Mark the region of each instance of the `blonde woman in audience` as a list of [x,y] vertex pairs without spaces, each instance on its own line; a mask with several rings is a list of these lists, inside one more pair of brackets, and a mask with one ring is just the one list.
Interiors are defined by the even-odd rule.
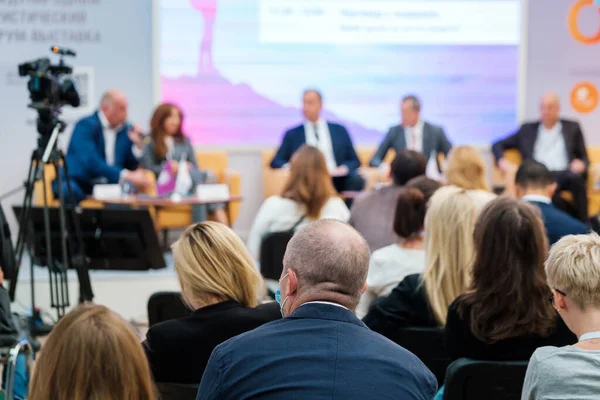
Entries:
[[483,197],[484,201],[490,201],[497,197],[491,192],[487,183],[486,165],[480,154],[472,147],[468,146],[458,146],[451,150],[445,172],[447,184],[462,188],[471,192],[473,196]]
[[345,222],[349,221],[350,213],[345,203],[337,194],[334,188],[329,174],[324,156],[318,148],[312,146],[304,145],[292,156],[290,174],[281,196],[273,196],[265,200],[257,214],[249,234],[247,244],[251,254],[257,261],[260,257],[260,250],[262,239],[269,233],[291,229],[295,226],[298,228],[312,221],[324,218],[331,218]]
[[600,398],[600,237],[594,233],[589,235],[573,235],[564,237],[553,246],[545,265],[548,286],[552,292],[551,302],[564,322],[578,338],[578,342],[571,346],[559,347],[542,347],[536,350],[530,360],[525,379],[522,400],[545,399],[567,399],[579,400]]
[[430,327],[443,327],[446,323],[446,317],[449,305],[470,285],[471,276],[470,267],[474,258],[473,233],[478,214],[486,203],[485,199],[466,190],[453,186],[446,186],[437,190],[430,200],[425,219],[425,271],[421,274],[408,275],[386,298],[376,301],[363,321],[371,329],[389,337],[400,328],[409,326]]
[[150,327],[143,345],[147,355],[155,381],[160,382],[191,383],[199,383],[209,358],[214,348],[221,343],[235,336],[255,328],[267,322],[280,318],[279,306],[273,302],[274,307],[256,308],[262,285],[262,279],[243,243],[235,233],[225,225],[214,222],[202,222],[189,227],[172,247],[175,269],[182,291],[183,300],[193,312],[190,316],[175,320],[166,321]]
[[81,305],[63,317],[53,329],[36,361],[28,400],[146,400],[155,398],[155,393],[148,364],[138,338],[129,324],[115,313],[101,305]]
[[393,224],[394,231],[400,239],[397,243],[384,247],[372,253],[367,278],[367,287],[361,298],[356,310],[356,315],[362,319],[368,312],[370,304],[378,297],[386,296],[408,275],[423,273],[425,266],[424,235],[424,221],[427,202],[433,193],[440,187],[439,183],[425,177],[421,177],[408,183],[405,188],[401,190],[398,196]]

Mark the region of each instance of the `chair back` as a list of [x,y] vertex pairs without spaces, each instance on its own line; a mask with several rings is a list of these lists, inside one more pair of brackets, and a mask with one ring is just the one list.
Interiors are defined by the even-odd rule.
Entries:
[[148,311],[149,327],[164,321],[180,318],[191,314],[192,311],[183,303],[180,292],[157,292],[150,297],[147,305]]
[[198,392],[199,386],[198,384],[189,384],[167,383],[159,382],[155,384],[160,395],[160,400],[195,400]]
[[393,335],[388,335],[388,338],[414,354],[427,366],[436,377],[439,387],[443,384],[450,361],[445,344],[445,333],[443,329],[439,328],[412,327],[400,329]]
[[465,358],[461,358],[452,363],[448,368],[445,381],[444,400],[472,400],[476,399],[495,400],[503,400],[520,399],[528,363],[527,361],[496,362],[490,361],[478,361]]
[[288,243],[291,239],[297,227],[305,218],[303,215],[289,230],[269,233],[263,239],[261,243],[260,254],[259,258],[261,273],[265,279],[279,280],[283,269],[283,260]]

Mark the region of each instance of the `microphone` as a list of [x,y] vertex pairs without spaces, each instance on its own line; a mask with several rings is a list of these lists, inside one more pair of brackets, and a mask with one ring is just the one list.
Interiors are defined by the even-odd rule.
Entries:
[[76,54],[75,52],[71,50],[66,48],[62,48],[57,46],[53,46],[52,45],[51,50],[53,53],[65,56],[76,56]]

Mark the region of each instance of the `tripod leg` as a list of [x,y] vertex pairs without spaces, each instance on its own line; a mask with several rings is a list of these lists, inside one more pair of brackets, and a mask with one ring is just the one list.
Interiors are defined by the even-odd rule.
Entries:
[[[54,259],[52,255],[51,228],[49,208],[47,194],[44,189],[43,198],[44,228],[45,239],[46,243],[46,263],[49,274],[49,280],[51,303],[51,307],[56,308],[58,304],[58,293],[54,290],[55,282],[54,272],[55,268]],[[42,181],[46,182],[45,166],[42,164]],[[58,182],[60,182],[60,176],[56,175],[59,177]],[[60,312],[57,317],[61,317]],[[32,294],[33,292],[33,285],[32,287]],[[61,225],[61,231],[63,228]]]
[[[75,238],[77,241],[76,246],[71,247],[75,256],[74,266],[77,272],[80,286],[80,293],[79,302],[92,301],[94,296],[89,275],[88,265],[85,256],[84,244],[81,229],[80,222],[74,205],[70,203],[71,207],[69,208],[70,220],[74,229],[70,232],[74,232]],[[72,190],[69,179],[68,167],[65,159],[63,153],[59,151],[58,156],[59,160],[63,166],[67,188],[67,193],[71,202],[74,199]],[[72,246],[72,236],[70,236]],[[58,162],[55,167],[58,168]]]

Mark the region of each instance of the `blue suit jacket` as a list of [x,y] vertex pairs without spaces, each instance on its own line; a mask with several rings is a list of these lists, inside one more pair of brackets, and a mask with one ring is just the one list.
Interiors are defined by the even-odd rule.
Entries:
[[80,185],[87,192],[91,192],[92,181],[99,178],[106,178],[109,183],[119,183],[120,174],[123,169],[135,170],[138,166],[138,162],[132,151],[133,144],[127,133],[129,128],[127,124],[118,132],[115,147],[115,161],[113,166],[108,165],[106,161],[104,136],[102,126],[98,114],[95,113],[78,121],[73,132],[66,156],[66,161],[69,171],[70,178]]
[[217,399],[224,400],[263,399],[347,399],[424,399],[431,400],[436,392],[437,384],[434,376],[416,356],[384,337],[368,329],[352,312],[334,305],[313,303],[301,306],[287,318],[267,324],[229,340],[215,348],[204,373],[197,398],[199,400]]
[[546,230],[547,235],[550,245],[554,244],[563,237],[572,234],[589,234],[589,229],[586,225],[550,204],[532,201],[531,203],[535,205],[540,209]]
[[[350,136],[346,129],[341,125],[328,122],[328,127],[335,159],[338,166],[346,165],[350,171],[358,169],[360,165],[360,161],[356,153]],[[271,168],[280,168],[289,162],[292,156],[302,145],[306,144],[305,130],[303,124],[287,131],[284,136],[282,143],[271,163]]]

